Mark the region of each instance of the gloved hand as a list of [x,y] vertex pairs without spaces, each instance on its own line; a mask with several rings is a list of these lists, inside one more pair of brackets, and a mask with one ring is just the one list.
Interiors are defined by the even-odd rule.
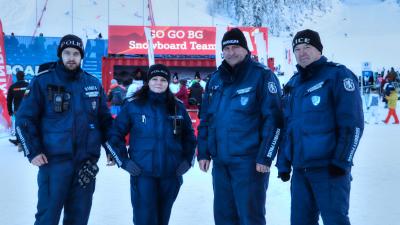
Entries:
[[78,172],[78,181],[79,183],[82,188],[86,188],[88,184],[90,184],[95,178],[99,170],[99,169],[96,163],[94,163],[89,160],[87,160],[82,166]]
[[346,171],[343,169],[335,165],[332,164],[328,166],[328,170],[329,174],[333,177],[337,177],[342,176],[346,174]]
[[132,160],[128,159],[123,162],[121,168],[125,170],[132,176],[136,176],[140,175],[142,171],[140,167]]
[[286,182],[290,180],[290,172],[279,172],[278,174],[278,178],[279,178],[284,182]]
[[182,176],[183,175],[190,169],[191,165],[185,160],[181,162],[178,167],[176,171],[176,175],[178,176]]

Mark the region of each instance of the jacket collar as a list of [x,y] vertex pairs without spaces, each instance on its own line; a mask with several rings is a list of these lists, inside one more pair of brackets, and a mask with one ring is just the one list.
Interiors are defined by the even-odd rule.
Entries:
[[77,69],[73,71],[67,70],[61,60],[60,59],[57,63],[56,67],[56,71],[60,78],[67,80],[77,80],[80,78],[83,71],[79,66],[78,69]]
[[233,68],[224,60],[220,66],[219,65],[220,76],[223,82],[226,83],[232,83],[243,78],[245,76],[247,69],[251,62],[251,60],[250,55],[247,55],[242,62],[241,62],[234,67]]
[[327,61],[327,59],[325,56],[321,56],[321,57],[319,60],[315,61],[309,65],[304,68],[297,64],[296,66],[298,71],[300,75],[301,81],[305,81],[308,80],[316,74],[318,73],[318,72]]

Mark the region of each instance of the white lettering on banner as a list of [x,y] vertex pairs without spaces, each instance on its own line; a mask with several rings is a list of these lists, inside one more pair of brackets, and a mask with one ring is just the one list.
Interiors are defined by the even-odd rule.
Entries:
[[191,41],[190,43],[191,47],[191,50],[215,50],[216,44],[199,44],[195,41]]
[[[160,41],[156,41],[158,42],[153,43],[153,48],[159,50],[187,50],[187,42],[185,41],[180,44],[174,43],[169,44],[167,43],[161,43]],[[129,48],[132,49],[148,49],[148,44],[146,43],[137,43],[133,40],[129,42]],[[202,49],[200,48],[199,50],[204,50],[204,48]],[[207,51],[207,48],[206,49]]]
[[203,30],[187,30],[189,31],[181,30],[168,30],[166,34],[164,30],[151,30],[151,34],[153,39],[161,39],[167,37],[171,39],[182,39],[186,38],[191,39],[203,39],[204,37]]
[[168,38],[174,39],[176,38],[181,39],[185,38],[185,32],[181,30],[176,31],[174,30],[169,30],[167,34]]
[[1,46],[0,48],[0,64],[4,64],[4,59],[2,53]]
[[191,39],[203,39],[204,35],[203,36],[203,32],[202,30],[198,31],[194,31],[190,30],[188,32],[188,38]]
[[5,77],[6,76],[5,69],[3,65],[0,65],[0,77]]
[[[7,74],[15,74],[19,71],[24,71],[25,75],[28,76],[35,76],[38,72],[39,66],[26,65],[20,65],[16,64],[18,65],[7,65]],[[25,69],[24,67],[25,66]]]

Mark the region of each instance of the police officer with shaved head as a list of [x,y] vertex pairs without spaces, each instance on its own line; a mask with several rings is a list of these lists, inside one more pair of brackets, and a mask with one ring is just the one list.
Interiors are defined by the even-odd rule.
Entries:
[[81,61],[84,56],[83,41],[75,35],[66,35],[60,41],[57,54],[59,58],[58,62],[47,70],[41,72],[30,84],[16,116],[16,133],[26,156],[32,164],[39,167],[37,182],[38,182],[38,199],[35,225],[58,225],[62,209],[64,210],[63,225],[84,225],[88,223],[89,216],[92,203],[92,198],[95,188],[95,178],[98,171],[97,162],[99,158],[101,145],[106,141],[112,121],[112,117],[106,104],[107,100],[103,89],[98,79],[88,74],[81,69]]
[[266,193],[268,185],[271,161],[275,158],[282,125],[280,97],[281,93],[279,82],[275,75],[264,66],[251,59],[245,36],[240,29],[234,28],[225,33],[222,40],[222,47],[224,59],[221,65],[211,77],[208,83],[204,94],[200,116],[200,125],[198,131],[198,162],[201,170],[205,172],[209,169],[210,161],[213,160],[213,166],[212,170],[214,194],[214,219],[216,225],[266,225],[265,215]]
[[281,180],[285,182],[289,180],[292,172],[291,189],[291,225],[318,225],[319,215],[325,225],[350,225],[348,214],[351,176],[351,168],[353,164],[353,158],[363,132],[364,124],[362,105],[357,78],[349,69],[342,65],[328,61],[322,54],[323,47],[318,33],[308,29],[298,32],[295,36],[292,43],[293,49],[297,62],[297,72],[285,86],[283,99],[284,121],[285,126],[278,156],[277,166]]

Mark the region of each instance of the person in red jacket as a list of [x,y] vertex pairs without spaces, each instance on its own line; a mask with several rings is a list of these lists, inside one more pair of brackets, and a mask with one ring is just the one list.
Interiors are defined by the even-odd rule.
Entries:
[[186,86],[187,84],[187,80],[182,79],[181,81],[180,79],[180,87],[179,91],[175,94],[176,97],[183,102],[186,108],[190,107],[189,106],[188,99],[188,90]]

